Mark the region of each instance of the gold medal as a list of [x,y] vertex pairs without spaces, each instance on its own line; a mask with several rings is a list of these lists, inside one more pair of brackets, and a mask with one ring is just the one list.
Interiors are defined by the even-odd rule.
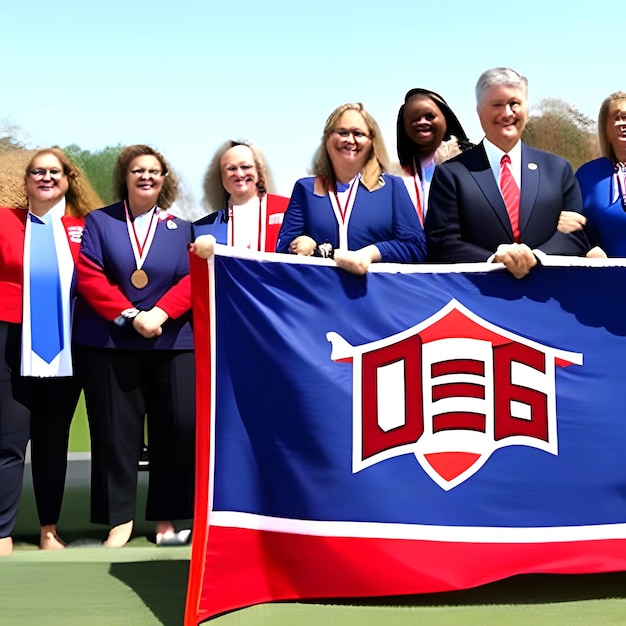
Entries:
[[147,285],[149,281],[148,276],[145,271],[141,269],[136,269],[131,275],[130,279],[131,283],[135,288],[139,289],[143,289]]

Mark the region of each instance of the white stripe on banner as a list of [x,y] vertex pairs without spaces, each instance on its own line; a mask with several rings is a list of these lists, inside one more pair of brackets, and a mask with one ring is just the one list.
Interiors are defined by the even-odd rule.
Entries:
[[626,524],[614,524],[583,526],[539,527],[531,528],[507,527],[428,526],[416,524],[320,521],[299,520],[271,517],[232,511],[219,511],[210,513],[210,526],[216,526],[314,536],[433,541],[443,542],[480,543],[548,543],[626,538]]

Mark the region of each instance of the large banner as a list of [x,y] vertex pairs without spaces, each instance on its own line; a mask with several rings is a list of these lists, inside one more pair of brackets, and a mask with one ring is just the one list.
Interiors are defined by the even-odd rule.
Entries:
[[191,259],[198,375],[198,483],[186,620],[188,626],[234,608],[274,600],[412,594],[468,588],[521,573],[588,573],[626,570],[626,412],[623,394],[626,371],[626,268],[599,261],[592,267],[542,266],[520,281],[496,266],[376,266],[365,276],[349,275],[330,261],[251,253],[243,257],[220,245],[212,260]]

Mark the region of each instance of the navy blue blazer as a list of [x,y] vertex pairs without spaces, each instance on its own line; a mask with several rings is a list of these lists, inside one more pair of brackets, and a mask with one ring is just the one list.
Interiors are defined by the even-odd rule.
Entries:
[[[373,244],[379,249],[383,262],[412,263],[423,261],[426,255],[424,234],[415,209],[403,182],[399,177],[383,174],[384,185],[370,192],[363,184],[359,183],[348,226],[348,250],[355,250]],[[339,246],[339,227],[327,194],[319,195],[315,192],[315,176],[298,180],[295,185],[285,214],[276,249],[280,253],[288,253],[291,241],[301,235],[308,235],[318,243],[329,242],[335,248]]]
[[[431,186],[425,225],[429,261],[438,262],[484,262],[494,253],[499,245],[513,243],[514,239],[507,211],[482,143],[474,148],[436,167]],[[567,235],[557,231],[559,216],[562,210],[582,212],[582,196],[571,167],[567,161],[558,156],[521,144],[520,241],[533,249],[538,249],[547,254],[584,256],[590,246],[583,231]]]
[[[188,246],[191,241],[191,224],[164,212],[160,213],[152,243],[143,266],[150,279],[148,285],[142,289],[135,288],[129,279],[136,266],[130,241],[123,202],[120,202],[91,212],[85,218],[85,227],[78,264],[78,298],[74,317],[73,338],[76,343],[90,346],[131,350],[193,350],[193,339],[191,325]],[[150,310],[155,304],[164,309],[170,316],[163,326],[163,334],[147,340],[129,326],[119,327],[112,320],[125,308],[133,306],[141,310]]]

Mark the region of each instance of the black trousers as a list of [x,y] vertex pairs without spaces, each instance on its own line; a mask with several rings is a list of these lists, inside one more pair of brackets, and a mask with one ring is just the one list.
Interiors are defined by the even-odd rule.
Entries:
[[91,518],[93,522],[115,526],[132,520],[135,514],[138,464],[143,444],[144,420],[147,415],[150,467],[146,520],[167,520],[188,519],[193,517],[195,457],[195,376],[194,355],[193,351],[132,351],[76,346],[75,360],[83,384],[90,428],[92,455],[91,494]]
[[30,410],[31,467],[33,479],[33,485],[40,526],[57,524],[60,515],[65,485],[70,426],[79,399],[81,388],[75,377],[41,378],[22,377],[18,382],[15,397]]
[[12,535],[15,524],[22,487],[25,453],[30,431],[30,411],[15,398],[13,388],[14,382],[19,376],[20,354],[20,325],[0,322],[0,539]]
[[56,524],[60,514],[66,477],[69,431],[80,393],[79,381],[72,377],[46,378],[20,377],[21,325],[0,322],[0,537],[10,536],[14,528],[22,486],[25,450],[30,436],[33,482],[40,525]]

